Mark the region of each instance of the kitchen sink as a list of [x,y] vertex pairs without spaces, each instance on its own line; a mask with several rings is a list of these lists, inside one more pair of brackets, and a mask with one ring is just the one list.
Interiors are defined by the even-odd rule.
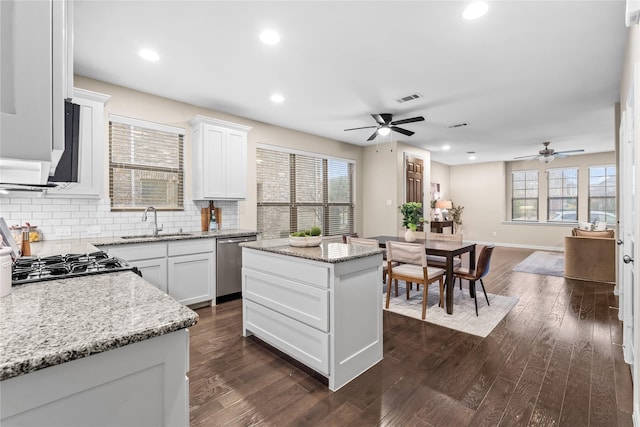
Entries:
[[121,236],[122,239],[132,239],[153,238],[163,238],[168,237],[185,236],[189,236],[192,234],[190,233],[180,232],[182,233],[160,233],[157,235],[148,234],[140,235]]

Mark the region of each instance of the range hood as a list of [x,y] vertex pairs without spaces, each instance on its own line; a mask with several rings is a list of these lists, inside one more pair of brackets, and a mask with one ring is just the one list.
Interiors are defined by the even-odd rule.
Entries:
[[65,104],[65,149],[57,162],[57,166],[53,167],[53,162],[0,157],[0,189],[9,190],[16,189],[34,191],[54,187],[59,183],[69,183],[78,182],[80,106],[67,100]]

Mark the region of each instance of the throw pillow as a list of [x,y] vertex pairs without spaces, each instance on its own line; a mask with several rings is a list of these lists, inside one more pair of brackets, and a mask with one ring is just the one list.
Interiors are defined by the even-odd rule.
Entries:
[[591,231],[582,230],[574,227],[572,235],[576,236],[585,237],[614,238],[614,230]]
[[594,229],[596,231],[601,231],[606,230],[607,226],[606,222],[598,221],[596,221]]
[[578,222],[578,228],[582,230],[585,230],[589,231],[593,229],[593,224],[589,222]]

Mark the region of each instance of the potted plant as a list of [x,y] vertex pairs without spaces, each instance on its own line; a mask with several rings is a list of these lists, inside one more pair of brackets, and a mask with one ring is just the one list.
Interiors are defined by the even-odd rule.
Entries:
[[423,215],[422,203],[416,202],[407,202],[400,207],[400,211],[403,216],[403,220],[402,225],[407,229],[405,233],[405,241],[412,242],[416,240],[415,232],[419,224],[425,222]]
[[464,209],[464,207],[458,205],[457,207],[452,201],[452,208],[448,210],[449,214],[448,216],[449,216],[453,222],[454,224],[454,228],[455,228],[454,232],[457,232],[458,228],[462,223],[461,216]]

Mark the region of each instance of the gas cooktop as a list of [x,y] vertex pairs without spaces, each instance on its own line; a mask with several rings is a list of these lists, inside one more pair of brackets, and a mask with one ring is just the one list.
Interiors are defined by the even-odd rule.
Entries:
[[119,258],[110,256],[106,253],[101,251],[85,254],[77,254],[57,255],[45,257],[23,257],[16,259],[12,266],[12,285],[17,285],[34,282],[58,279],[129,270],[133,271],[140,275],[140,273],[136,267]]

